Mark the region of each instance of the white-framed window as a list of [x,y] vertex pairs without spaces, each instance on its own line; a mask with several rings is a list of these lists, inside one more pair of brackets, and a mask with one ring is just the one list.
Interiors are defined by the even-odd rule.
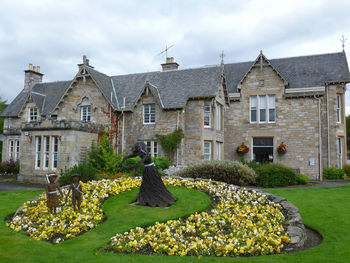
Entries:
[[86,122],[90,122],[91,120],[91,105],[84,105],[86,106],[81,106],[81,121]]
[[337,112],[337,123],[341,123],[342,115],[341,117],[342,113],[341,115],[342,103],[342,96],[339,94],[337,94],[337,110],[336,108]]
[[253,123],[257,122],[257,96],[251,96],[250,99],[250,122]]
[[36,146],[35,147],[36,151],[35,160],[35,169],[40,169],[41,165],[41,143],[42,137],[40,136],[36,136],[35,139]]
[[338,141],[337,139],[338,145],[337,144],[338,151],[338,168],[343,168],[343,137],[338,137]]
[[222,160],[222,147],[223,143],[221,142],[216,142],[216,159],[218,160]]
[[211,101],[204,101],[204,127],[206,128],[210,128],[211,126]]
[[217,103],[216,110],[216,129],[218,130],[222,130],[223,127],[222,122],[222,108],[223,108],[221,104]]
[[212,151],[212,142],[210,141],[204,141],[204,160],[207,160],[208,161],[212,159],[211,157]]
[[254,95],[256,96],[250,96],[250,122],[253,123],[267,123],[265,122],[274,123],[276,120],[275,97],[275,95],[262,95],[258,96]]
[[9,160],[17,161],[19,158],[19,149],[20,151],[19,144],[19,140],[15,139],[11,139],[10,141],[9,139]]
[[44,169],[48,169],[49,167],[50,151],[50,137],[48,136],[44,136]]
[[58,160],[58,138],[59,140],[58,136],[53,136],[52,139],[52,159],[51,157],[52,163],[52,170],[55,170],[57,168]]
[[150,153],[152,157],[158,157],[158,142],[156,141],[145,141],[146,149],[148,152],[149,153]]
[[143,107],[143,124],[154,124],[155,122],[155,104],[144,104]]
[[268,121],[271,122],[275,122],[276,118],[275,117],[275,95],[268,95],[268,110],[269,108],[268,115]]
[[29,122],[33,122],[38,120],[38,109],[35,107],[31,107],[33,108],[29,108],[28,119]]

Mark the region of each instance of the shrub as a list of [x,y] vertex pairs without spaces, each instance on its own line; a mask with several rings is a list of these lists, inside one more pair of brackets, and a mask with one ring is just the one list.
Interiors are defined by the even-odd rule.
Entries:
[[173,164],[169,158],[165,157],[152,157],[152,160],[157,168],[159,169],[157,170],[163,170],[167,169],[171,166],[173,165]]
[[215,160],[213,161],[207,161],[194,165],[188,167],[176,173],[177,176],[195,178],[201,178],[210,179],[236,185],[254,185],[256,176],[254,170],[243,164],[239,162],[235,161],[230,161],[226,160],[222,161]]
[[310,181],[307,175],[303,174],[297,174],[297,184],[301,185],[305,185],[310,183]]
[[241,162],[254,170],[263,165],[265,164],[263,163],[258,162],[255,160],[247,161],[243,159],[242,157]]
[[298,183],[297,179],[297,175],[295,171],[293,169],[286,167],[285,166],[281,164],[270,163],[262,166],[256,169],[255,171],[257,175],[257,183],[259,186],[268,187],[273,187],[293,185]]
[[347,177],[350,177],[350,165],[345,165],[343,168],[344,172]]
[[0,174],[5,174],[6,170],[5,165],[5,163],[1,162],[0,165]]
[[18,174],[20,166],[19,161],[15,161],[11,159],[12,160],[7,161],[3,163],[2,164],[0,169],[3,169],[2,173],[11,174]]
[[81,175],[81,181],[86,182],[91,180],[95,180],[97,179],[96,170],[91,163],[87,162],[85,162],[78,165],[76,165],[69,169],[61,170],[61,174],[58,180],[59,184],[62,185],[67,185],[71,183],[72,183],[72,174],[73,174],[77,173]]
[[343,179],[343,177],[345,173],[343,169],[334,167],[329,167],[331,168],[324,168],[323,171],[323,175],[324,179]]

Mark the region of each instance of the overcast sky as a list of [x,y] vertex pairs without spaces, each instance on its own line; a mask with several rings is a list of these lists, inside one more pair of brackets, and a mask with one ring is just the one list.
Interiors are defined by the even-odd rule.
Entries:
[[[43,0],[0,0],[0,97],[10,102],[23,88],[24,70],[28,68],[28,63],[41,66],[41,71],[44,75],[44,81],[71,80],[77,72],[77,64],[82,62],[82,55],[86,55],[90,60],[90,64],[98,70],[110,75],[160,70],[160,64],[164,62],[164,56],[158,54],[168,45],[174,45],[169,51],[168,56],[173,56],[182,69],[201,66],[219,64],[220,60],[219,54],[224,50],[226,63],[255,60],[261,49],[267,58],[275,58],[337,52],[342,50],[340,39],[343,34],[350,39],[350,2],[346,0],[318,1],[308,0],[278,1],[248,0],[183,1],[149,0],[132,1],[82,0],[60,0],[55,1]],[[347,114],[350,114],[350,90],[346,96]],[[349,60],[350,40],[345,42],[345,51]]]

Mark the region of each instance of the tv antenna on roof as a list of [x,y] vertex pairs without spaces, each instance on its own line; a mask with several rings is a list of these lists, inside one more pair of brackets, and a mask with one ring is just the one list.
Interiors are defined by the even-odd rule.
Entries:
[[342,38],[340,40],[342,44],[342,48],[344,52],[345,47],[345,43],[347,39],[347,37],[346,39],[344,34],[342,34]]
[[165,50],[164,50],[157,55],[161,55],[165,53],[165,57],[167,57],[164,59],[167,59],[168,56],[167,53],[170,48],[174,46],[174,44],[173,44],[169,46],[166,45],[166,46]]

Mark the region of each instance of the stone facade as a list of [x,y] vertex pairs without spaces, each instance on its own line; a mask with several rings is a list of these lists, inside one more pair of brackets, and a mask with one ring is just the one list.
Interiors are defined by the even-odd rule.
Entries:
[[[346,79],[332,80],[317,86],[297,87],[291,88],[288,81],[262,54],[240,76],[240,81],[230,88],[225,85],[235,81],[231,74],[239,74],[223,64],[217,67],[182,70],[174,69],[170,71],[110,77],[93,69],[85,57],[74,80],[67,82],[49,83],[39,87],[35,84],[42,81],[42,74],[31,70],[25,70],[25,87],[21,94],[10,104],[4,124],[3,162],[13,157],[17,140],[20,149],[16,157],[22,163],[18,180],[45,183],[44,174],[70,167],[83,161],[92,142],[97,140],[97,133],[100,126],[109,125],[110,120],[104,111],[111,108],[118,117],[118,145],[117,152],[130,152],[133,145],[139,141],[147,142],[153,155],[170,157],[177,165],[186,165],[200,162],[206,159],[217,159],[240,160],[235,149],[243,142],[249,146],[250,152],[245,156],[245,160],[253,160],[258,151],[253,142],[260,138],[269,138],[272,142],[271,149],[271,161],[283,164],[309,176],[310,179],[321,179],[323,167],[341,167],[346,161],[345,104],[344,98]],[[276,117],[269,121],[251,121],[252,104],[251,99],[254,95],[256,99],[273,97],[272,114]],[[157,141],[157,134],[168,134],[180,128],[184,131],[184,136],[180,146],[171,157]],[[150,123],[144,123],[144,113],[145,105],[153,105],[155,119]],[[277,148],[282,141],[290,148],[285,155],[278,155]],[[89,106],[89,119],[83,120],[82,109]],[[183,104],[172,101],[180,94],[186,98]],[[38,112],[36,119],[31,121],[31,108],[37,108]],[[38,141],[41,137],[41,147],[38,154]],[[263,107],[259,104],[255,110],[259,111]],[[266,105],[265,112],[270,112],[270,108]],[[55,153],[54,144],[59,148]],[[38,159],[40,154],[40,164],[38,168]],[[334,57],[343,56],[337,53]]]
[[[286,97],[284,81],[266,60],[262,68],[258,64],[252,68],[240,85],[240,99],[232,102],[225,112],[225,159],[240,159],[235,150],[237,146],[243,142],[250,148],[250,152],[245,158],[253,161],[253,138],[266,137],[273,138],[273,162],[282,164],[308,175],[310,179],[318,180],[321,173],[320,162],[322,167],[334,166],[339,167],[340,159],[342,164],[346,164],[346,145],[345,134],[344,97],[345,85],[339,86],[330,85],[326,89],[328,93],[328,104],[329,128],[327,124],[327,98],[326,94],[319,95],[305,94],[298,96]],[[250,121],[250,96],[275,95],[276,120],[272,122],[259,123],[259,121],[254,123]],[[336,106],[337,94],[341,95],[342,102],[341,115],[341,121],[337,124],[337,111]],[[276,148],[282,142],[289,147],[287,154],[279,155]],[[343,151],[340,157],[338,153],[337,138],[342,137],[342,143]],[[329,132],[329,152],[327,146],[328,134]],[[323,158],[318,158],[321,153]],[[263,80],[263,86],[259,83]],[[320,141],[322,146],[320,150]]]

